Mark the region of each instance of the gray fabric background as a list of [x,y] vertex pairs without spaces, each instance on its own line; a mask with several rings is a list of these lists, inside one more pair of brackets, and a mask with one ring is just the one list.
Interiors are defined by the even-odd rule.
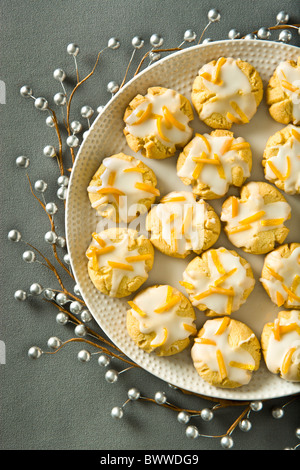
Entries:
[[[50,100],[60,88],[52,75],[55,68],[62,67],[68,75],[74,77],[74,61],[66,52],[67,45],[73,41],[81,47],[78,59],[81,77],[90,71],[99,50],[105,47],[110,36],[118,36],[122,45],[118,51],[111,51],[104,55],[95,75],[78,94],[74,102],[72,119],[80,117],[80,107],[86,103],[95,109],[109,100],[106,84],[111,80],[121,81],[132,50],[131,43],[132,36],[139,35],[145,39],[144,53],[149,47],[149,38],[152,33],[160,33],[164,38],[166,47],[173,47],[181,42],[185,30],[191,28],[199,34],[207,23],[207,13],[210,8],[217,7],[222,15],[221,23],[210,26],[206,36],[215,39],[226,39],[228,31],[235,26],[243,35],[260,27],[274,25],[276,14],[283,9],[289,12],[293,23],[300,23],[299,1],[293,0],[243,0],[212,1],[206,0],[27,0],[11,2],[0,0],[1,23],[0,34],[0,79],[6,83],[6,104],[1,106],[1,245],[1,286],[2,290],[0,336],[6,347],[6,364],[0,364],[0,449],[94,449],[99,451],[132,449],[221,450],[219,439],[201,438],[192,442],[185,437],[185,426],[179,424],[173,411],[152,404],[141,402],[130,403],[125,409],[125,417],[120,421],[114,421],[110,416],[111,407],[124,403],[129,388],[136,385],[146,397],[153,397],[157,390],[166,391],[169,402],[195,409],[211,405],[205,400],[184,395],[143,371],[131,370],[122,375],[116,384],[108,384],[104,378],[105,370],[98,365],[96,359],[84,365],[77,360],[77,352],[83,347],[73,343],[54,356],[43,356],[37,361],[28,360],[27,351],[34,344],[46,349],[49,336],[57,336],[63,340],[73,336],[72,327],[60,327],[55,321],[56,309],[40,300],[31,299],[23,304],[14,300],[14,293],[18,288],[27,290],[33,282],[39,282],[45,287],[58,287],[52,274],[37,262],[30,266],[22,260],[23,244],[15,244],[7,240],[7,232],[13,228],[20,229],[23,238],[51,256],[43,237],[49,226],[47,217],[30,193],[25,171],[16,167],[15,160],[19,154],[30,157],[28,172],[32,182],[42,178],[49,184],[45,196],[48,201],[55,200],[59,208],[56,220],[63,234],[63,203],[56,197],[58,170],[55,162],[42,156],[45,144],[56,143],[53,131],[45,125],[46,114],[35,110],[32,100],[25,100],[18,93],[23,84],[31,84],[35,96],[44,96]],[[266,402],[263,411],[251,414],[252,430],[245,434],[238,429],[233,433],[234,449],[280,449],[296,445],[295,429],[299,426],[299,403],[288,406],[283,420],[274,420],[271,415],[271,408],[286,402],[285,398]],[[239,414],[238,408],[220,411],[210,424],[198,421],[200,433],[221,435]],[[299,36],[294,34],[292,44],[299,45]],[[123,364],[113,363],[118,370]],[[138,56],[131,69],[137,65]]]

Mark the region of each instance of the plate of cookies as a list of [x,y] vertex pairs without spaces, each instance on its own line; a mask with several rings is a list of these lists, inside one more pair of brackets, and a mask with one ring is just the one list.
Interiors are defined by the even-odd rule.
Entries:
[[204,396],[235,400],[261,400],[300,393],[300,64],[299,49],[293,46],[266,41],[229,40],[190,47],[162,59],[138,74],[116,93],[92,125],[80,148],[72,171],[67,198],[66,227],[68,249],[75,278],[87,306],[102,330],[124,354],[147,371],[174,386]]

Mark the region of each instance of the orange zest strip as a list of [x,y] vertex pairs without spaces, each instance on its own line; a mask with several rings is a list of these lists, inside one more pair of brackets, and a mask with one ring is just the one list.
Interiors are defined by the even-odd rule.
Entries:
[[193,217],[193,206],[189,206],[186,213],[182,227],[181,232],[183,234],[186,232],[190,225],[192,221]]
[[204,291],[194,296],[193,300],[200,300],[208,296],[212,293],[210,289],[205,291]]
[[192,159],[194,162],[206,164],[218,165],[220,164],[219,160],[206,158],[194,157]]
[[274,271],[270,266],[266,265],[266,267],[272,276],[281,282],[283,282],[284,278]]
[[111,252],[115,250],[115,246],[111,245],[107,246],[106,246],[102,248],[97,249],[96,254],[100,256],[101,255]]
[[153,311],[156,313],[163,313],[169,310],[178,303],[180,302],[181,298],[179,295],[174,295],[170,300],[160,307],[159,307]]
[[200,138],[202,139],[206,146],[209,153],[211,151],[211,147],[209,142],[205,136],[201,134],[197,133],[195,135]]
[[253,227],[249,224],[247,225],[242,225],[234,227],[230,229],[226,229],[228,233],[229,234],[233,234],[248,230],[252,228]]
[[221,322],[219,327],[215,333],[215,335],[220,335],[224,333],[224,332],[227,328],[230,322],[230,318],[228,317],[224,317]]
[[228,289],[214,286],[210,286],[210,289],[211,293],[215,294],[219,294],[224,295],[233,296],[235,295],[233,287]]
[[293,300],[300,301],[300,297],[298,296],[293,292],[286,286],[283,283],[282,285],[283,289],[287,292],[289,297],[293,299]]
[[113,268],[120,269],[124,270],[133,271],[134,269],[131,265],[123,263],[111,261],[107,261],[108,265]]
[[100,237],[95,231],[94,233],[93,231],[92,236],[97,243],[102,247],[106,246],[106,242],[102,239]]
[[243,225],[248,225],[248,224],[256,221],[260,219],[265,215],[265,211],[260,211],[238,222]]
[[162,116],[158,116],[156,120],[157,124],[157,128],[159,135],[164,141],[169,142],[171,141],[163,134],[162,127],[162,118],[163,120]]
[[231,145],[230,150],[234,150],[237,151],[242,150],[248,148],[250,148],[250,143],[246,142],[241,142],[239,143],[238,143]]
[[177,251],[177,236],[175,227],[171,229],[171,245],[174,250]]
[[288,371],[290,367],[292,361],[292,357],[297,348],[294,347],[292,348],[290,348],[288,352],[286,354],[283,360],[283,362],[281,368],[282,374],[287,374]]
[[116,175],[116,171],[111,171],[108,178],[108,183],[110,186],[114,186],[113,185],[115,181]]
[[300,143],[300,133],[296,130],[292,128],[291,131],[291,132],[295,139],[297,139]]
[[203,163],[197,163],[195,168],[192,174],[193,179],[197,180],[199,177],[203,167]]
[[152,255],[150,253],[148,254],[147,254],[131,256],[126,257],[125,260],[129,263],[141,261],[152,259]]
[[222,65],[224,65],[226,61],[226,58],[222,57],[220,57],[217,62],[215,68],[215,70],[213,82],[216,84],[221,84],[222,82],[220,79],[220,74]]
[[296,323],[292,323],[285,325],[281,325],[279,326],[280,334],[284,334],[288,333],[292,331],[297,331],[297,332],[300,336],[300,326]]
[[239,202],[237,198],[233,196],[231,200],[232,212],[232,218],[237,217],[238,213],[239,206]]
[[289,82],[286,80],[281,80],[281,82],[282,86],[292,92],[298,92],[299,90],[299,88],[293,85]]
[[137,120],[131,125],[138,125],[142,123],[147,120],[150,116],[152,112],[152,103],[149,103],[146,109]]
[[223,275],[218,279],[214,282],[214,286],[219,286],[221,284],[232,275],[237,271],[237,268],[233,268],[233,269],[229,271]]
[[194,342],[200,344],[211,345],[215,346],[216,344],[216,342],[208,338],[198,337],[194,339]]
[[137,182],[136,184],[135,182],[135,188],[143,191],[148,192],[157,196],[161,195],[160,194],[160,191],[152,186],[148,184],[144,183]]
[[227,119],[228,120],[234,123],[240,124],[241,122],[241,120],[235,117],[232,113],[228,112],[227,113],[226,115]]
[[151,342],[151,346],[158,347],[163,346],[161,345],[165,344],[166,340],[167,340],[168,334],[167,328],[163,328],[164,336],[161,342],[159,343],[153,343],[153,341]]
[[186,130],[185,129],[185,125],[178,121],[174,116],[165,105],[164,107],[163,105],[162,109],[165,119],[170,122],[173,126],[182,131]]
[[255,365],[245,364],[234,361],[230,361],[229,364],[229,366],[245,370],[253,371],[255,369]]
[[267,163],[277,178],[283,181],[285,177],[282,174],[273,163],[272,161],[268,160],[267,159]]
[[185,330],[189,332],[193,335],[195,335],[197,333],[197,329],[193,326],[185,323],[183,323],[183,326]]
[[123,169],[123,172],[126,173],[132,172],[145,173],[147,170],[143,168],[137,167],[133,167],[131,168],[127,168]]
[[216,251],[217,250],[211,250],[210,252],[212,260],[216,267],[219,273],[223,275],[227,273],[226,272],[224,268],[219,259],[218,254]]
[[98,254],[99,248],[95,246],[90,246],[86,253],[86,255],[88,258],[92,258],[93,256]]
[[196,287],[193,284],[185,281],[179,281],[179,284],[183,286],[184,287],[189,290],[192,290]]
[[172,286],[168,285],[167,288],[166,302],[170,302],[168,301],[172,298],[173,290]]
[[292,283],[291,288],[292,292],[294,292],[294,294],[296,290],[300,283],[300,277],[299,275],[295,275],[295,276]]
[[230,150],[232,145],[233,139],[234,138],[227,138],[223,144],[220,150],[221,155],[223,155]]
[[125,195],[125,193],[120,190],[116,188],[110,187],[106,187],[108,188],[101,188],[98,190],[97,191],[98,194],[112,194],[121,195]]
[[166,197],[163,197],[160,201],[160,202],[165,203],[172,202],[170,203],[175,202],[179,202],[184,201],[187,199],[183,196],[169,197],[164,196]]
[[216,356],[218,364],[221,380],[224,380],[227,376],[227,372],[226,367],[223,356],[220,350],[218,349],[216,352]]
[[178,218],[178,214],[174,213],[173,212],[170,216],[169,220],[168,221],[169,225],[170,224],[174,221],[177,216]]
[[145,317],[148,315],[143,311],[132,301],[128,301],[128,303],[132,309],[136,311],[140,316]]
[[279,318],[275,319],[273,328],[272,328],[273,330],[274,338],[276,341],[280,341],[280,334],[279,319],[277,319]]
[[234,110],[239,116],[240,117],[242,122],[245,123],[249,123],[249,120],[245,113],[244,113],[235,101],[231,101],[230,104],[231,106]]
[[96,253],[93,253],[92,258],[92,266],[93,270],[98,271],[99,269],[98,258]]
[[279,307],[283,305],[285,301],[284,297],[282,295],[278,290],[276,293],[276,298],[277,306]]
[[231,296],[229,296],[228,299],[225,312],[227,315],[231,315],[232,311],[233,301],[233,297]]
[[266,226],[270,226],[281,225],[284,221],[286,219],[282,218],[277,218],[279,219],[271,219],[261,220],[261,225]]

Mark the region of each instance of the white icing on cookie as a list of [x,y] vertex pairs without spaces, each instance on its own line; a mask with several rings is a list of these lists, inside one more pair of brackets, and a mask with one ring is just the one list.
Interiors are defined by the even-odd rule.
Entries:
[[282,89],[290,98],[292,102],[293,108],[293,124],[300,124],[300,67],[291,65],[290,61],[282,61],[276,69],[276,73],[279,80]]

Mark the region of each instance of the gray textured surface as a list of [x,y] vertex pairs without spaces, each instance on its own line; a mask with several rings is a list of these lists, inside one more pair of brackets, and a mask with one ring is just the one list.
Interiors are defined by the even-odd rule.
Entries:
[[[103,57],[95,74],[74,100],[72,119],[78,118],[80,107],[85,103],[95,108],[110,98],[105,85],[111,80],[121,81],[132,50],[130,43],[134,35],[143,36],[149,48],[149,38],[153,32],[163,35],[166,48],[180,44],[185,30],[191,28],[199,34],[207,22],[206,16],[209,9],[215,7],[221,11],[222,19],[218,25],[212,25],[206,35],[216,39],[225,39],[230,28],[236,27],[243,34],[275,23],[276,14],[283,9],[289,12],[293,23],[300,23],[300,12],[296,1],[228,1],[188,0],[139,1],[135,0],[95,0],[88,2],[81,0],[51,0],[9,2],[0,0],[1,20],[1,66],[0,79],[6,83],[6,105],[1,105],[1,243],[2,247],[1,276],[2,297],[1,308],[0,339],[6,344],[6,365],[0,364],[1,424],[0,449],[90,449],[101,450],[148,449],[180,449],[184,450],[221,449],[219,439],[200,439],[190,442],[185,436],[184,426],[177,423],[175,412],[149,403],[139,402],[130,403],[125,409],[124,419],[117,422],[110,417],[110,409],[125,402],[128,388],[136,385],[145,396],[152,397],[157,390],[166,391],[169,401],[188,408],[199,408],[210,405],[206,400],[186,396],[169,388],[166,384],[142,371],[131,370],[120,376],[118,383],[110,385],[104,380],[104,370],[94,360],[85,365],[76,360],[80,345],[72,344],[54,356],[43,356],[39,361],[30,361],[27,356],[28,347],[36,344],[45,349],[48,338],[55,335],[65,340],[73,335],[71,327],[63,328],[55,323],[56,310],[43,301],[32,299],[25,303],[14,302],[13,295],[16,289],[28,290],[31,283],[39,282],[45,287],[58,287],[52,275],[40,264],[27,265],[22,259],[24,245],[7,242],[7,234],[10,229],[19,228],[24,240],[32,243],[46,254],[50,252],[43,239],[48,227],[47,217],[31,195],[24,170],[15,167],[15,157],[26,154],[30,159],[29,175],[32,182],[41,178],[48,182],[46,201],[55,200],[59,207],[57,225],[63,228],[63,203],[56,198],[58,172],[55,162],[42,156],[45,144],[57,144],[53,132],[45,124],[46,114],[35,110],[32,100],[25,100],[19,96],[19,88],[24,84],[31,84],[35,96],[45,96],[50,99],[60,89],[52,74],[55,68],[62,67],[68,75],[74,76],[74,62],[65,50],[70,41],[80,45],[78,60],[81,77],[91,70],[98,51],[105,47],[110,36],[118,36],[123,46],[117,51],[109,51]],[[299,406],[294,404],[287,407],[283,420],[274,420],[271,416],[271,407],[285,403],[285,398],[265,403],[263,411],[251,415],[253,430],[244,434],[238,429],[234,432],[235,449],[280,449],[296,445],[295,429],[299,426]],[[199,423],[200,433],[222,434],[238,415],[239,409],[220,411],[210,424]],[[292,44],[299,45],[299,37],[294,35]]]

